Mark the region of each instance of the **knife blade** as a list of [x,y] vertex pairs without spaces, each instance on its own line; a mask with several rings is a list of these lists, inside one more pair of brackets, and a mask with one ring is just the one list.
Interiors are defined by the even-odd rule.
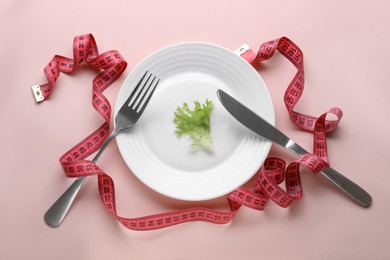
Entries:
[[[246,127],[262,137],[279,145],[300,156],[310,153],[296,143],[267,121],[228,94],[219,88],[217,91],[217,95],[222,104],[229,113],[237,120]],[[320,173],[333,183],[351,198],[362,206],[367,207],[371,205],[372,199],[368,193],[358,185],[341,174],[332,168],[328,167]]]

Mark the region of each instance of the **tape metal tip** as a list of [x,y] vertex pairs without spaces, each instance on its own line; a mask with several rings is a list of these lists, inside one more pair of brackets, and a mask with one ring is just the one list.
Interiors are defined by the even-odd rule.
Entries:
[[32,87],[32,91],[36,102],[38,103],[44,101],[44,97],[40,87],[40,85],[35,85],[33,86]]
[[243,44],[241,47],[237,48],[234,52],[238,55],[242,55],[249,50],[250,50],[250,48],[248,44]]

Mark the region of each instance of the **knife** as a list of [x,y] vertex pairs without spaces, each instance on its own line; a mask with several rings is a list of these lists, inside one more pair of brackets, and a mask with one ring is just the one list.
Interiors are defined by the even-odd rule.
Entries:
[[[242,124],[260,136],[281,146],[300,156],[308,153],[306,150],[293,141],[267,121],[255,113],[235,99],[222,90],[217,90],[217,95],[223,105],[230,114]],[[338,187],[354,200],[362,206],[366,207],[370,206],[372,199],[370,195],[366,191],[356,184],[332,168],[328,167],[320,173],[324,176]]]

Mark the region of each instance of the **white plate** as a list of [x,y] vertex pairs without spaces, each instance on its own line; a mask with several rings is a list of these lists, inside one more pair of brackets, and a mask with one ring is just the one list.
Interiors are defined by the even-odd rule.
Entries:
[[[148,57],[136,66],[124,82],[119,92],[115,109],[115,115],[133,89],[134,85],[147,70],[157,75],[161,80],[148,106],[135,126],[128,132],[117,135],[117,143],[121,154],[131,171],[145,184],[157,192],[176,199],[193,201],[210,199],[222,196],[232,191],[246,182],[253,176],[264,161],[271,147],[271,143],[259,137],[236,121],[224,108],[217,97],[216,92],[219,88],[232,95],[269,121],[274,125],[274,111],[272,101],[266,85],[256,70],[243,59],[230,50],[214,45],[206,43],[181,43],[161,49]],[[211,114],[211,132],[215,150],[208,152],[203,150],[195,151],[191,149],[190,143],[186,138],[178,139],[175,135],[175,126],[172,121],[177,106],[181,106],[185,102],[192,106],[194,101],[198,100],[202,103],[207,99],[212,100],[215,105]]]

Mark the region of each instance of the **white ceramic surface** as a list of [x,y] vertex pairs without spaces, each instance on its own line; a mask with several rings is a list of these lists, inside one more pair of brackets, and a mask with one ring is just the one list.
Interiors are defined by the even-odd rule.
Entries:
[[[133,89],[134,85],[146,70],[155,74],[161,79],[160,84],[145,111],[135,126],[127,133],[120,134],[117,139],[120,152],[131,171],[145,184],[156,191],[170,197],[183,200],[205,200],[215,198],[227,194],[250,179],[256,172],[265,159],[272,145],[248,130],[234,119],[224,108],[217,98],[216,91],[220,88],[232,95],[269,121],[274,125],[274,111],[272,101],[267,88],[264,82],[256,70],[243,59],[230,50],[212,44],[196,42],[190,42],[169,46],[154,53],[137,65],[126,79],[119,92],[115,110],[115,114]],[[211,132],[215,150],[209,152],[202,150],[195,151],[190,146],[190,141],[185,138],[179,139],[175,136],[175,126],[173,122],[175,108],[186,102],[191,106],[196,99],[202,103],[207,99],[212,100],[215,105],[211,114]]]

